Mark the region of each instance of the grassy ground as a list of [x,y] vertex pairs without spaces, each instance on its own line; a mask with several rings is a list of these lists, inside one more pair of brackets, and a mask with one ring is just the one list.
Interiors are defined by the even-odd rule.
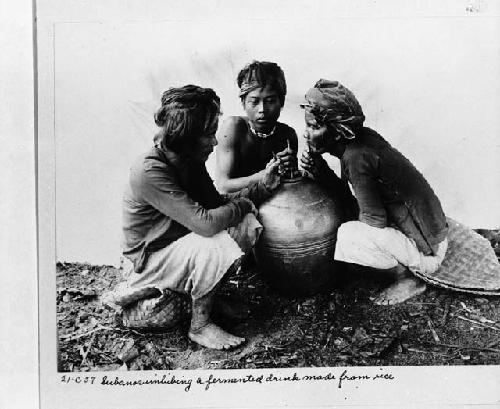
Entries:
[[[187,322],[165,333],[142,333],[122,328],[116,324],[114,315],[100,304],[99,296],[119,281],[121,272],[113,267],[71,263],[57,263],[57,315],[59,346],[59,371],[170,369],[204,369],[390,365],[459,365],[500,364],[500,297],[473,296],[429,287],[425,293],[397,306],[376,306],[368,300],[382,284],[365,275],[351,272],[332,292],[307,298],[294,299],[281,296],[266,284],[255,265],[250,262],[245,265],[240,275],[228,281],[222,291],[229,296],[239,297],[250,305],[251,315],[242,322],[220,321],[223,327],[247,339],[243,346],[233,351],[215,351],[203,349],[187,339]],[[492,232],[481,231],[486,236]]]

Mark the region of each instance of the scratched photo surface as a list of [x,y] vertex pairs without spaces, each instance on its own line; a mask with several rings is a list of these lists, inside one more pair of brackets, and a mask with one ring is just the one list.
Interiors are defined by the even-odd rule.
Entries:
[[[482,232],[495,246],[498,240],[498,169],[494,167],[499,154],[498,142],[498,85],[498,23],[487,19],[449,18],[335,18],[334,14],[304,18],[196,18],[186,6],[187,21],[158,17],[153,21],[89,21],[59,22],[54,25],[54,117],[56,236],[56,287],[59,372],[124,370],[239,369],[354,366],[457,365],[499,364],[500,299],[469,295],[429,286],[428,291],[397,306],[376,306],[369,300],[381,284],[364,275],[343,277],[332,291],[308,296],[284,296],[267,282],[260,265],[249,258],[238,275],[230,278],[220,292],[249,303],[250,315],[242,321],[223,320],[220,325],[247,340],[242,347],[228,352],[205,349],[187,340],[188,320],[167,332],[138,332],[118,325],[115,314],[102,306],[99,297],[120,281],[121,197],[132,161],[151,146],[157,129],[152,118],[164,89],[190,84],[213,88],[221,98],[223,116],[245,115],[237,94],[236,73],[253,59],[276,62],[283,68],[289,89],[280,120],[294,128],[299,138],[299,157],[305,146],[303,112],[299,106],[306,90],[320,78],[339,80],[354,92],[364,109],[366,125],[376,130],[415,163],[440,197],[446,214]],[[215,152],[206,164],[213,177]],[[330,160],[331,166],[338,171],[338,161]]]

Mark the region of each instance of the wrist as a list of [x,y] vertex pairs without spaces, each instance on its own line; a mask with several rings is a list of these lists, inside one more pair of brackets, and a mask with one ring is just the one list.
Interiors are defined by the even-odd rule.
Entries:
[[252,211],[252,204],[248,199],[244,198],[238,198],[237,201],[237,205],[240,210],[242,216],[243,216]]
[[262,186],[263,190],[269,193],[273,192],[275,189],[275,187],[273,186],[268,185],[266,182],[260,182],[261,186]]
[[254,174],[254,181],[259,182],[264,182],[266,175],[266,169],[264,169]]
[[266,198],[271,197],[275,188],[267,186],[265,182],[260,180],[257,184],[257,190],[259,193],[260,201],[264,200]]

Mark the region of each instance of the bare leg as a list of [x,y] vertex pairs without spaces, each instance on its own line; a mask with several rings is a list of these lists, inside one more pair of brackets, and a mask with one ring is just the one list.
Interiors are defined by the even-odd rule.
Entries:
[[218,286],[216,288],[201,298],[192,301],[192,316],[191,323],[188,335],[191,340],[205,347],[215,349],[230,349],[238,346],[246,340],[228,333],[213,323],[210,317],[212,309],[215,294]]
[[372,299],[373,302],[378,305],[392,305],[404,302],[410,298],[424,292],[426,288],[426,283],[414,276],[405,266],[399,264],[393,269],[395,276],[395,282]]

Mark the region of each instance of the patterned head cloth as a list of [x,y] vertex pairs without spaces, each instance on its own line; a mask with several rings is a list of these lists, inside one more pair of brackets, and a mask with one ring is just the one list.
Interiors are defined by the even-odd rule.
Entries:
[[237,77],[237,83],[240,90],[239,97],[244,98],[249,93],[256,89],[263,88],[267,85],[273,87],[278,94],[282,104],[284,104],[284,101],[287,90],[284,74],[282,69],[275,63],[263,61],[253,61],[245,66],[239,73]]
[[354,130],[362,125],[365,119],[361,106],[352,92],[338,82],[321,79],[305,94],[305,101],[300,106],[310,111],[320,123],[333,127],[339,135],[346,139],[355,139],[355,134]]

